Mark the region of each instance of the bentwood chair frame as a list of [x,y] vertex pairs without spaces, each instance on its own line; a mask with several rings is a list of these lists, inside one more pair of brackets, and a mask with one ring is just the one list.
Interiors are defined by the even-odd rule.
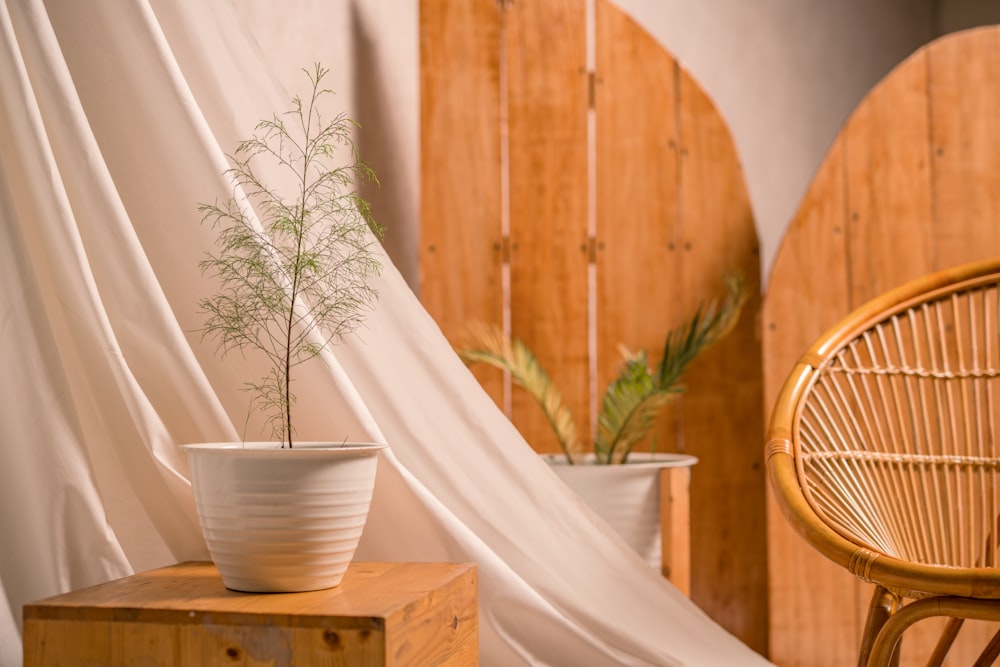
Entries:
[[[816,341],[795,365],[776,401],[767,438],[766,459],[777,502],[793,527],[820,552],[875,587],[862,640],[858,665],[898,665],[902,633],[918,620],[934,616],[950,617],[927,665],[941,665],[965,618],[1000,621],[1000,344],[1000,258],[938,272],[906,284],[860,307]],[[1000,631],[985,648],[976,665],[991,665],[1000,653]]]

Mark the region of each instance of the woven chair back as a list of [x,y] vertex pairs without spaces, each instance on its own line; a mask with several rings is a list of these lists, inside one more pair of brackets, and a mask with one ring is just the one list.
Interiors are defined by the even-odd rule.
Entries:
[[897,304],[845,341],[825,352],[797,414],[798,475],[806,497],[818,515],[842,535],[883,554],[914,563],[960,567],[996,566],[997,560],[997,519],[1000,514],[997,444],[1000,409],[1000,292],[997,274],[991,273]]

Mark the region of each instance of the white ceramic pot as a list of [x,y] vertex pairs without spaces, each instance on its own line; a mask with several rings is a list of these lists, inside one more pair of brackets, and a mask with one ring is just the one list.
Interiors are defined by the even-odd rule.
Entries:
[[187,452],[196,504],[207,546],[227,588],[249,592],[294,592],[330,588],[339,584],[355,552],[365,524],[372,497],[378,453],[385,445],[362,443],[296,443],[292,449],[281,449],[278,443],[207,443],[181,446]]
[[542,455],[559,477],[572,489],[628,543],[650,565],[660,571],[662,559],[662,537],[660,519],[659,478],[660,470],[665,467],[689,467],[697,463],[697,458],[689,455],[662,453],[652,454],[635,452],[630,455],[626,464],[610,465],[597,465],[593,455],[587,456],[581,464],[569,465],[563,455]]

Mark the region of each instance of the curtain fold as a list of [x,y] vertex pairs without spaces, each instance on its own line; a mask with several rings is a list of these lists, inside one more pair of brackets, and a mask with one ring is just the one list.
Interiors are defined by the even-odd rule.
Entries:
[[[208,557],[197,524],[180,443],[259,437],[257,422],[246,423],[247,397],[239,389],[246,377],[257,377],[260,360],[219,359],[211,341],[201,341],[196,303],[209,290],[197,267],[213,236],[200,222],[197,203],[229,196],[225,156],[259,119],[286,108],[289,97],[268,73],[267,62],[227,0],[0,1],[0,369],[0,423],[5,424],[0,485],[0,665],[18,665],[21,604],[177,560]],[[358,557],[373,560],[456,560],[477,562],[480,580],[482,662],[486,665],[756,665],[768,663],[727,634],[643,562],[555,478],[481,390],[387,258],[378,286],[382,298],[359,335],[333,350],[295,379],[300,439],[375,439],[390,446],[380,462],[373,507]]]

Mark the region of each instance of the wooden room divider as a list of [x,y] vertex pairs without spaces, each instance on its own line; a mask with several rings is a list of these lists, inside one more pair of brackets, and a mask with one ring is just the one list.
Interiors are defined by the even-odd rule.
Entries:
[[[801,353],[829,327],[868,300],[921,274],[1000,254],[1000,27],[989,27],[945,37],[917,51],[868,94],[847,122],[829,151],[782,243],[768,285],[764,309],[765,405],[772,406],[778,390]],[[811,549],[790,527],[773,504],[769,503],[770,621],[771,658],[783,667],[846,666],[855,664],[871,589]],[[989,636],[983,627],[963,630],[955,655],[953,665],[970,665]],[[927,656],[934,633],[920,631],[923,620],[906,639],[903,665],[925,664],[917,656]]]
[[[691,597],[711,616],[757,651],[767,651],[767,607],[764,476],[760,441],[763,434],[758,241],[739,162],[728,130],[710,100],[673,57],[608,0],[420,0],[421,107],[421,300],[455,346],[473,321],[500,325],[535,351],[584,428],[590,430],[596,398],[620,364],[619,343],[659,356],[666,332],[693,314],[701,301],[724,295],[723,273],[736,268],[744,275],[751,298],[736,331],[698,360],[687,375],[688,390],[657,427],[658,449],[697,455],[691,486]],[[476,369],[477,377],[537,451],[557,450],[550,428],[530,398],[505,388],[499,372]]]

